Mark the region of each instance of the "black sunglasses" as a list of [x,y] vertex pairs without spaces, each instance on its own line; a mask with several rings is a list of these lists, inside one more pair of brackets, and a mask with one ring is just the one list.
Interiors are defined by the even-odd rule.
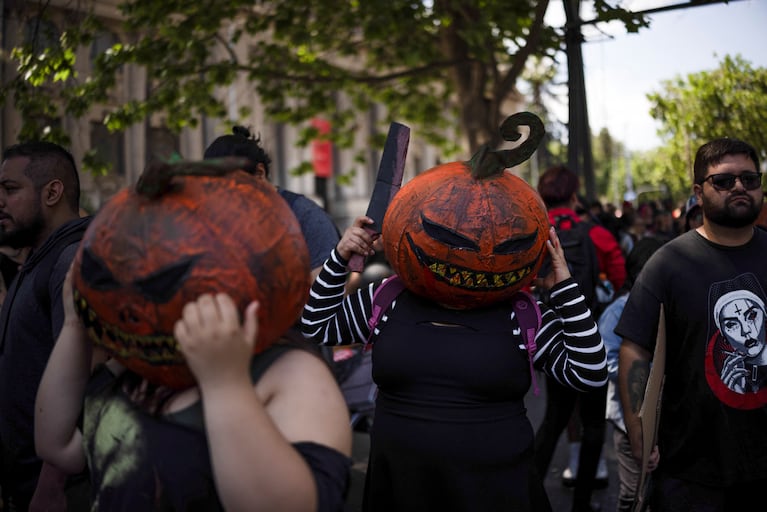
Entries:
[[710,180],[714,188],[719,191],[731,190],[735,185],[736,179],[739,179],[741,183],[746,190],[755,190],[761,186],[761,173],[757,172],[744,172],[739,175],[724,173],[710,175],[703,179],[703,182]]

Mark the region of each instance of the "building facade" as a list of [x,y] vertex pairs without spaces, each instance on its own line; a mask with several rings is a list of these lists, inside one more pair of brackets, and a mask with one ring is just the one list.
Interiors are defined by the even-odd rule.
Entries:
[[[96,107],[80,119],[67,116],[45,120],[64,129],[71,139],[70,149],[78,163],[90,151],[95,149],[100,158],[111,163],[106,175],[95,175],[81,170],[82,206],[86,211],[95,212],[118,190],[135,183],[148,162],[156,158],[166,158],[175,153],[186,159],[200,159],[205,148],[218,136],[226,133],[227,120],[203,118],[196,128],[187,128],[177,135],[166,128],[162,115],[156,115],[119,133],[110,133],[101,121],[109,108],[133,100],[145,99],[148,90],[146,73],[141,67],[126,65],[121,71],[108,103]],[[220,94],[229,112],[229,121],[249,127],[261,140],[272,161],[272,180],[276,185],[307,195],[326,208],[342,231],[355,217],[365,212],[376,177],[380,150],[365,151],[367,160],[362,166],[354,160],[354,151],[343,151],[328,145],[299,148],[296,143],[298,135],[296,127],[268,120],[254,89],[243,75]],[[62,30],[76,18],[72,6],[84,5],[65,0],[48,0],[44,12],[37,1],[0,0],[0,40],[4,54],[32,34],[48,43],[56,41]],[[87,4],[109,29],[99,36],[89,48],[80,48],[77,58],[78,73],[86,77],[94,58],[117,42],[125,41],[128,36],[121,32],[119,0],[97,0]],[[408,151],[405,180],[439,163],[438,151],[413,136]],[[18,141],[21,119],[10,98],[0,111],[0,150]],[[373,107],[369,112],[360,114],[357,148],[366,148],[371,136],[382,129],[379,121],[384,115],[383,107]],[[289,171],[305,161],[313,161],[319,173],[295,175]],[[5,58],[0,71],[0,81],[9,80],[16,72]],[[339,185],[333,176],[347,173],[350,168],[357,170],[350,184]],[[252,112],[245,119],[237,116],[244,105]],[[248,41],[240,41],[235,51],[246,52]],[[57,91],[49,90],[54,97]]]

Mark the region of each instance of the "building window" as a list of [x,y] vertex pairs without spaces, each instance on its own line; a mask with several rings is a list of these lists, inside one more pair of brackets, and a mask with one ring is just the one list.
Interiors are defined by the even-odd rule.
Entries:
[[91,45],[90,50],[90,59],[92,65],[98,56],[110,49],[116,44],[120,42],[117,36],[111,32],[101,32],[96,36]]
[[40,17],[34,17],[29,20],[25,27],[24,40],[25,44],[31,45],[34,53],[38,54],[43,52],[47,48],[55,47],[59,45],[60,32],[57,26],[50,21]]
[[123,133],[119,132],[111,133],[102,122],[91,122],[91,149],[98,164],[111,171],[115,174],[122,177],[125,176],[124,149]]
[[165,127],[149,127],[147,135],[148,136],[147,145],[147,163],[158,160],[163,161],[167,161],[179,153],[179,143],[178,136]]

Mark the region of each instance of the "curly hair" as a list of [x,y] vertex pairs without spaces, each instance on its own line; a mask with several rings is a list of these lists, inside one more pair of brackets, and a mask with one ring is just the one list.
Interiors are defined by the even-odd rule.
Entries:
[[266,179],[269,179],[270,173],[269,165],[272,161],[262,146],[260,137],[254,137],[248,128],[241,126],[234,126],[232,130],[233,134],[229,135],[223,135],[215,139],[204,152],[204,159],[210,159],[234,156],[247,158],[253,165],[245,170],[251,173],[255,174],[259,163],[264,166]]

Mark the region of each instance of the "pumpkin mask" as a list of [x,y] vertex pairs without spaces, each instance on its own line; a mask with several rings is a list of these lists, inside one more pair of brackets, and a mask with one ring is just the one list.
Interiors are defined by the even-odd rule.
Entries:
[[224,292],[231,296],[242,313],[252,300],[259,300],[259,332],[254,349],[257,353],[271,345],[298,319],[311,284],[308,251],[298,223],[289,206],[269,183],[243,171],[243,162],[237,159],[195,163],[155,164],[147,169],[134,189],[124,189],[113,197],[92,220],[76,253],[73,270],[73,290],[76,307],[91,341],[106,350],[129,369],[155,384],[181,389],[194,385],[194,379],[173,336],[174,323],[180,318],[183,306],[204,293]]
[[461,309],[482,307],[507,299],[532,281],[539,269],[545,256],[549,224],[546,208],[535,189],[520,178],[504,170],[526,160],[531,156],[544,134],[543,124],[537,116],[527,111],[510,116],[504,121],[500,130],[504,140],[515,141],[522,136],[517,130],[520,125],[529,126],[530,132],[525,141],[515,149],[492,151],[485,145],[467,162],[452,162],[434,167],[412,179],[397,192],[387,210],[383,223],[383,240],[386,257],[409,290],[446,306]]

